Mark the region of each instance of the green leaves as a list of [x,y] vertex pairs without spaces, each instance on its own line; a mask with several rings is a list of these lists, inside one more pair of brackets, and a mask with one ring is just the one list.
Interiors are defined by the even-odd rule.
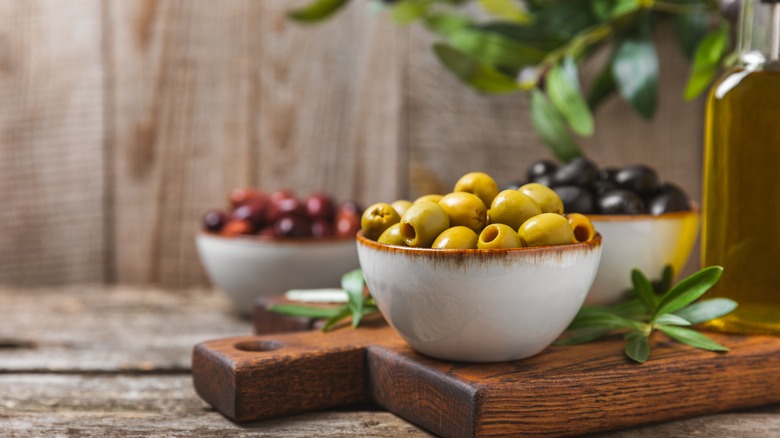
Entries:
[[730,350],[726,347],[721,345],[713,341],[700,333],[693,330],[680,327],[668,326],[660,326],[659,329],[673,339],[679,342],[701,349],[712,351],[725,352]]
[[688,321],[692,324],[697,324],[721,317],[731,312],[737,307],[737,303],[732,300],[723,298],[714,298],[716,299],[703,300],[675,312],[676,315]]
[[594,126],[593,116],[587,104],[583,98],[580,89],[576,65],[571,57],[566,57],[563,61],[552,68],[547,77],[547,92],[550,99],[569,124],[574,131],[580,135],[589,136],[593,134]]
[[651,119],[654,115],[657,105],[658,83],[658,59],[654,45],[648,32],[644,32],[643,35],[628,37],[618,43],[612,64],[612,74],[622,97],[631,104],[640,115],[647,119]]
[[292,19],[301,22],[314,22],[322,20],[333,14],[349,2],[349,0],[317,0],[302,8],[291,11],[288,15]]
[[524,66],[533,65],[541,61],[546,56],[544,52],[530,45],[514,41],[497,33],[474,28],[465,28],[449,33],[449,42],[455,48],[487,65],[516,72]]
[[649,358],[650,348],[647,334],[639,332],[631,332],[626,337],[627,341],[628,341],[624,351],[629,358],[640,363],[644,363]]
[[364,295],[365,282],[362,271],[358,269],[342,275],[341,288],[346,292],[348,299],[348,304],[338,307],[326,307],[289,304],[270,305],[266,310],[289,316],[296,316],[312,318],[328,318],[322,329],[327,332],[338,323],[351,316],[353,327],[357,327],[364,316],[377,312],[378,309],[372,297]]
[[700,297],[716,283],[722,274],[723,268],[719,266],[714,266],[703,269],[680,282],[670,290],[662,297],[655,310],[653,317],[655,318],[666,313],[671,313],[681,309],[694,301]]
[[694,56],[690,74],[685,92],[685,100],[692,100],[696,98],[707,89],[717,73],[721,62],[725,55],[729,45],[729,26],[725,21],[719,28],[702,38],[696,49]]
[[534,127],[542,139],[550,148],[558,159],[565,162],[571,159],[582,155],[580,148],[569,133],[563,118],[556,108],[552,105],[543,92],[536,88],[531,91],[531,116]]
[[[704,322],[724,316],[736,308],[736,303],[730,299],[720,298],[691,303],[699,298],[717,282],[722,272],[722,268],[717,266],[703,269],[680,282],[660,296],[653,289],[653,285],[643,273],[635,269],[631,274],[635,299],[612,307],[583,307],[567,329],[568,335],[555,343],[559,345],[571,345],[591,341],[618,331],[623,331],[627,342],[624,352],[631,359],[640,363],[645,362],[650,356],[650,335],[657,329],[676,341],[698,348],[713,351],[728,351],[728,349],[695,331],[684,327]],[[671,268],[666,268],[658,285],[664,288],[671,282]]]
[[506,21],[526,24],[531,22],[531,16],[520,6],[520,2],[513,0],[478,0],[485,11]]
[[470,56],[444,43],[438,43],[434,45],[434,51],[442,64],[446,67],[460,79],[478,91],[497,94],[517,91],[518,87],[514,79],[500,72],[493,68],[482,63]]

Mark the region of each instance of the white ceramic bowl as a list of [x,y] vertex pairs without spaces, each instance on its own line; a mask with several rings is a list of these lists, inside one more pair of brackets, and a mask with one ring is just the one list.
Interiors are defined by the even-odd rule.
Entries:
[[698,209],[694,207],[691,211],[669,213],[655,216],[651,215],[589,215],[594,227],[603,237],[603,254],[596,278],[586,300],[585,305],[611,305],[626,298],[626,291],[632,287],[631,278],[631,269],[638,268],[652,280],[660,279],[666,265],[671,265],[677,275],[683,269],[689,257],[698,233],[699,215]]
[[236,310],[243,314],[250,314],[257,298],[282,294],[291,289],[339,287],[341,278],[346,273],[359,267],[355,238],[318,240],[311,239],[301,240],[274,240],[261,237],[226,237],[201,232],[196,238],[197,248],[203,265],[213,284],[223,291],[233,302]]
[[440,359],[469,362],[493,362],[515,360],[535,355],[552,343],[565,329],[580,309],[596,273],[601,252],[601,237],[585,243],[557,246],[495,250],[440,250],[398,247],[380,244],[358,234],[358,253],[367,284],[382,314],[391,326],[416,350],[426,355]]

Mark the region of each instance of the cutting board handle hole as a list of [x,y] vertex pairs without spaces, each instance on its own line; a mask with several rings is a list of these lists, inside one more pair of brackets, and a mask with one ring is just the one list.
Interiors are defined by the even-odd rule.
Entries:
[[250,341],[240,342],[234,345],[235,348],[242,351],[253,352],[265,352],[277,350],[284,347],[284,343],[280,341],[266,340],[259,340],[257,341]]

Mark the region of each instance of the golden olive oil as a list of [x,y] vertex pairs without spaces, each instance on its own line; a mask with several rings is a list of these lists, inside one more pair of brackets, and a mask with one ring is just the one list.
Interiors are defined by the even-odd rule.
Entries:
[[707,106],[705,139],[702,256],[703,266],[720,265],[725,268],[721,279],[707,296],[714,297],[727,297],[738,301],[738,308],[728,316],[711,322],[710,327],[729,332],[780,334],[780,73],[767,66],[762,69],[736,69],[726,74],[711,90]]

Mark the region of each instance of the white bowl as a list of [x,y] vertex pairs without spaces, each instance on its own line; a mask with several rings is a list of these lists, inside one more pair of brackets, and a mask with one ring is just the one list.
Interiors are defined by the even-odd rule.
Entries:
[[384,245],[365,238],[358,233],[358,253],[367,284],[382,314],[391,326],[416,350],[433,358],[469,362],[494,362],[521,359],[539,353],[561,335],[580,309],[596,273],[601,252],[601,237],[585,243],[545,247],[490,250],[435,250]]
[[616,303],[626,298],[626,291],[632,287],[631,278],[631,269],[638,268],[652,280],[659,280],[666,265],[672,265],[676,276],[683,269],[689,257],[698,233],[699,215],[698,209],[694,207],[691,211],[677,212],[658,215],[588,215],[597,231],[603,236],[603,254],[596,278],[586,300],[584,305],[608,305]]
[[300,289],[339,287],[341,278],[346,273],[359,267],[355,238],[317,240],[313,239],[299,240],[275,240],[258,237],[226,237],[201,232],[196,238],[196,242],[201,261],[213,284],[222,290],[233,302],[235,309],[245,315],[250,314],[257,298],[282,294],[291,289]]

